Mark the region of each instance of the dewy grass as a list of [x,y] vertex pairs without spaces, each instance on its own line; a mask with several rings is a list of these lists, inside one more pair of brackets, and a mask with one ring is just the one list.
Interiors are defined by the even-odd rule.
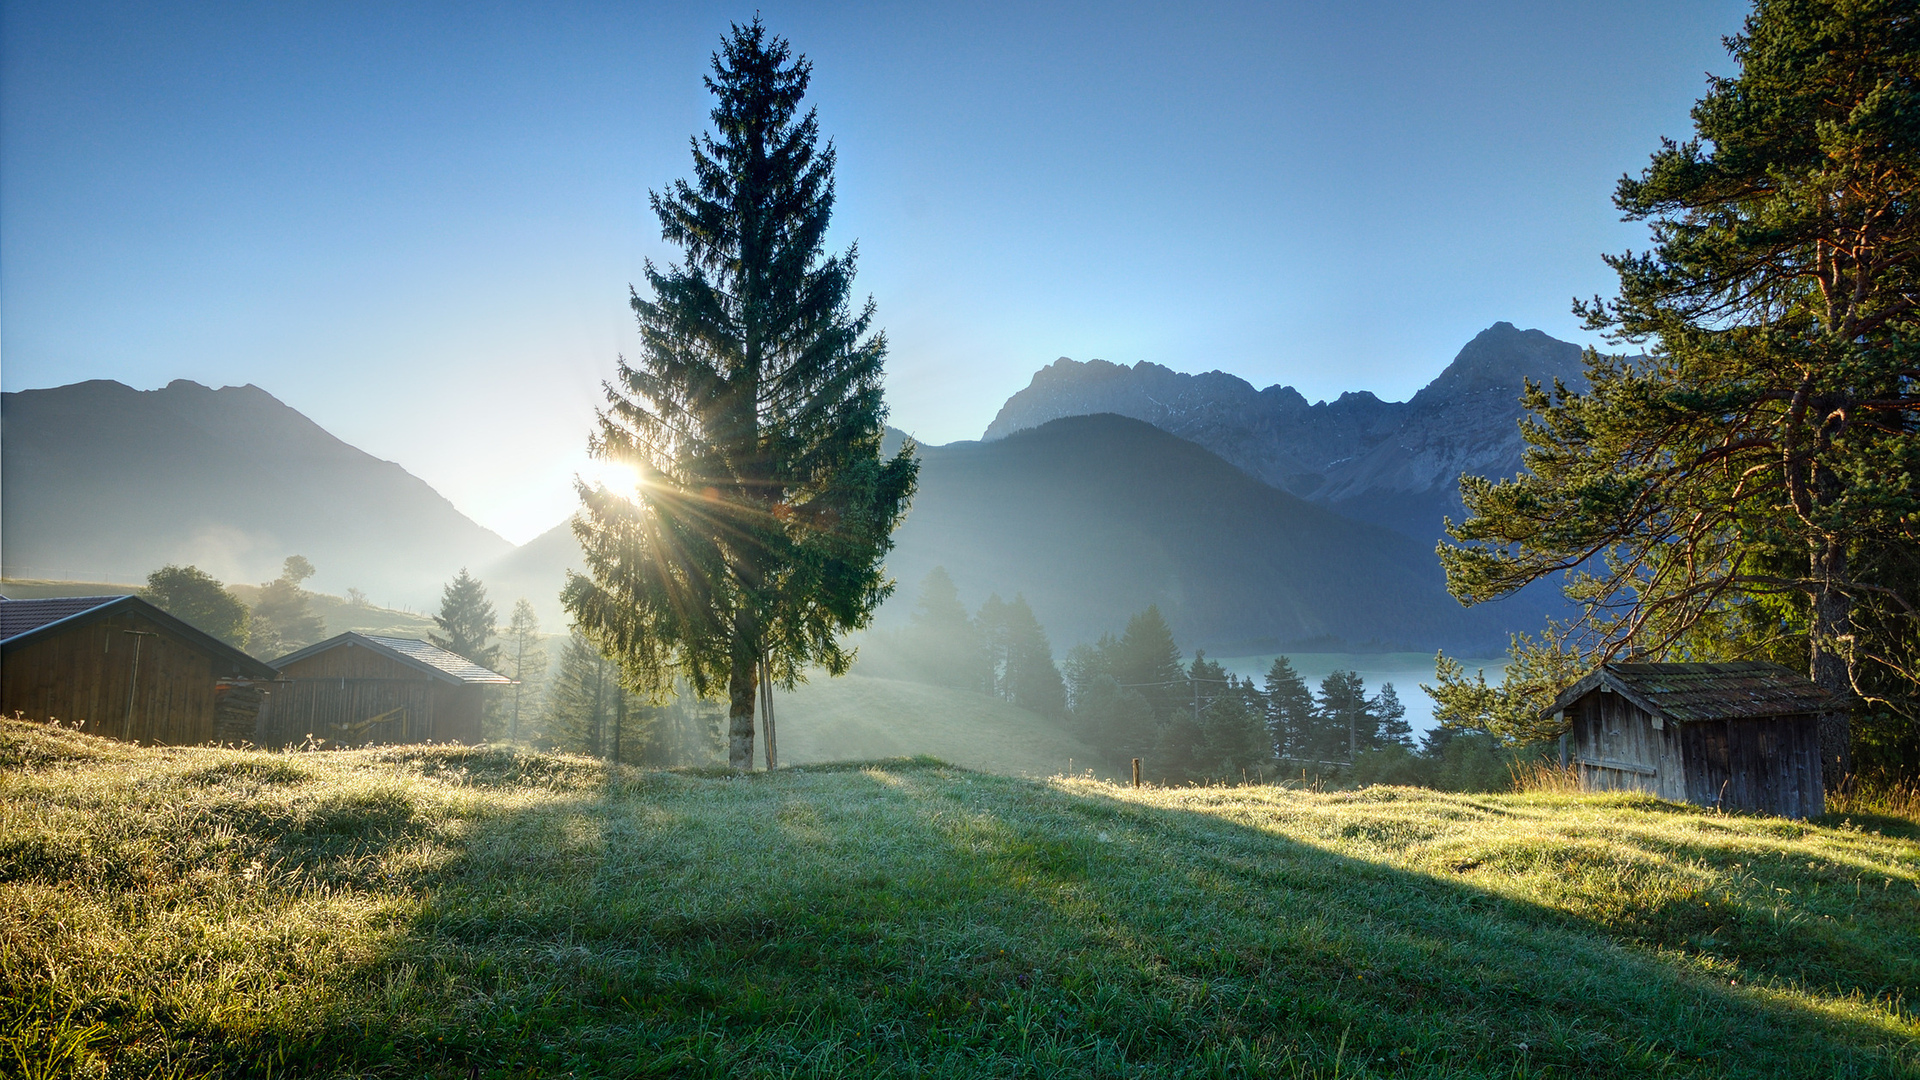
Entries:
[[1860,814],[1807,823],[1717,814],[1643,798],[1556,793],[1470,797],[1391,787],[1328,795],[1261,787],[1132,791],[1085,779],[1023,780],[970,772],[922,759],[746,776],[610,769],[584,759],[451,747],[290,754],[135,748],[10,722],[0,727],[0,1072],[31,1076],[705,1076],[1856,1077],[1920,1075],[1920,845],[1912,822]]

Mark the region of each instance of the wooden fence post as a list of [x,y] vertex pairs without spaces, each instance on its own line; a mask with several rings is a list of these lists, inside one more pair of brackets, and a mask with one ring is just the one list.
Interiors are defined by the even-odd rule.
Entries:
[[1138,789],[1141,785],[1141,759],[1136,757],[1131,760],[1132,770],[1132,786]]

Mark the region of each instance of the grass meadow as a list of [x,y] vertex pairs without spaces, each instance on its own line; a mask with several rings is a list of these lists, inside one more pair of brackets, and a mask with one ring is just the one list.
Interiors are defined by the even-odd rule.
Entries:
[[918,759],[789,768],[772,775],[647,771],[494,748],[422,747],[303,753],[134,748],[58,730],[0,721],[0,1070],[15,1076],[637,1077],[646,1076],[1898,1077],[1920,1075],[1920,827],[1897,816],[1835,815],[1814,823],[1726,815],[1635,797],[1547,793],[1471,797],[1395,787],[1326,794],[1270,787],[1130,790],[1087,778],[1015,779]]

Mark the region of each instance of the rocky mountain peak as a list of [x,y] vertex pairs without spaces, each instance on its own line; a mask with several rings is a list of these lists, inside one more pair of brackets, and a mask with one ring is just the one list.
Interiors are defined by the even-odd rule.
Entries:
[[1503,320],[1480,332],[1465,345],[1442,373],[1415,395],[1411,403],[1416,406],[1448,401],[1489,390],[1510,391],[1517,395],[1524,379],[1547,381],[1558,377],[1572,385],[1584,385],[1580,346],[1555,339],[1537,329],[1521,330]]

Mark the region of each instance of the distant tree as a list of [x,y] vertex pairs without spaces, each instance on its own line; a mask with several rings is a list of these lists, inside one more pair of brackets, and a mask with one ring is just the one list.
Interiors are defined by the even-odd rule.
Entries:
[[1165,718],[1188,701],[1190,689],[1182,666],[1181,654],[1170,629],[1155,604],[1131,618],[1115,650],[1112,664],[1115,677],[1123,687],[1137,690],[1153,706],[1156,717]]
[[1071,715],[1076,730],[1084,742],[1098,751],[1109,768],[1123,775],[1130,769],[1130,760],[1135,757],[1152,758],[1157,738],[1157,725],[1149,701],[1137,691],[1121,688],[1112,675],[1103,673],[1096,676],[1076,696]]
[[1374,748],[1377,737],[1377,722],[1366,694],[1364,680],[1354,671],[1333,671],[1323,679],[1316,702],[1314,729],[1309,741],[1315,760],[1345,760],[1351,763],[1361,750]]
[[576,629],[570,633],[549,691],[544,725],[547,741],[557,751],[599,757],[610,754],[614,698],[619,691],[615,679],[615,669],[593,643]]
[[1017,594],[1013,601],[1003,601],[995,594],[984,603],[975,622],[984,641],[986,682],[990,692],[1021,707],[1051,718],[1066,715],[1066,689],[1044,631],[1023,596]]
[[1265,712],[1274,752],[1277,756],[1292,756],[1304,749],[1313,724],[1314,702],[1310,689],[1285,656],[1277,656],[1265,678]]
[[370,602],[366,593],[357,587],[348,587],[346,594],[346,598],[350,606],[357,608],[364,608],[370,606]]
[[874,305],[853,306],[854,251],[828,257],[824,244],[833,202],[833,148],[819,149],[816,117],[798,112],[812,69],[758,20],[733,28],[712,61],[715,133],[694,145],[696,184],[683,181],[651,199],[665,239],[685,251],[682,264],[644,269],[651,296],[631,296],[643,339],[638,362],[621,361],[590,447],[595,456],[632,467],[642,479],[637,491],[578,487],[584,510],[574,521],[589,573],[570,576],[563,600],[582,630],[616,657],[634,685],[660,694],[683,677],[701,699],[724,688],[729,704],[729,765],[752,767],[757,696],[769,680],[791,687],[810,665],[841,675],[853,660],[842,635],[865,626],[892,586],[881,563],[914,488],[917,466],[911,444],[884,460],[883,335],[873,331]]
[[246,604],[210,575],[194,567],[169,564],[151,573],[140,595],[160,609],[237,648],[246,648],[249,637],[250,613]]
[[1383,683],[1378,694],[1370,703],[1370,711],[1373,715],[1376,747],[1400,747],[1410,751],[1415,747],[1412,730],[1405,718],[1406,709],[1392,683]]
[[507,739],[517,742],[521,737],[521,721],[523,709],[530,714],[538,712],[549,662],[548,651],[541,637],[539,619],[528,599],[521,598],[515,604],[504,639],[498,649],[505,674],[516,680],[511,696],[507,721]]
[[313,576],[314,570],[310,562],[302,556],[291,556],[284,561],[282,577],[263,585],[253,608],[250,623],[250,648],[255,655],[271,660],[322,640],[325,635],[325,621],[313,610],[311,595],[300,587],[301,582]]
[[1090,696],[1094,682],[1102,677],[1116,679],[1115,662],[1119,641],[1110,634],[1103,634],[1095,644],[1082,643],[1072,648],[1062,666],[1070,708],[1078,710]]
[[433,619],[446,636],[428,635],[434,644],[490,669],[498,662],[499,646],[486,644],[496,631],[496,615],[483,584],[464,568],[444,587],[440,613]]
[[944,567],[937,566],[923,579],[909,627],[901,634],[900,644],[909,670],[920,680],[936,685],[973,690],[986,690],[986,647],[973,620],[959,598],[958,591]]
[[[1225,685],[1210,681],[1198,684],[1212,688],[1213,693],[1203,696],[1200,727],[1204,740],[1197,754],[1199,769],[1197,779],[1244,782],[1264,768],[1273,758],[1263,705],[1263,697],[1250,684],[1222,671],[1219,665],[1209,663],[1209,673],[1218,672],[1225,676]],[[1200,676],[1200,659],[1197,655],[1192,672]]]

